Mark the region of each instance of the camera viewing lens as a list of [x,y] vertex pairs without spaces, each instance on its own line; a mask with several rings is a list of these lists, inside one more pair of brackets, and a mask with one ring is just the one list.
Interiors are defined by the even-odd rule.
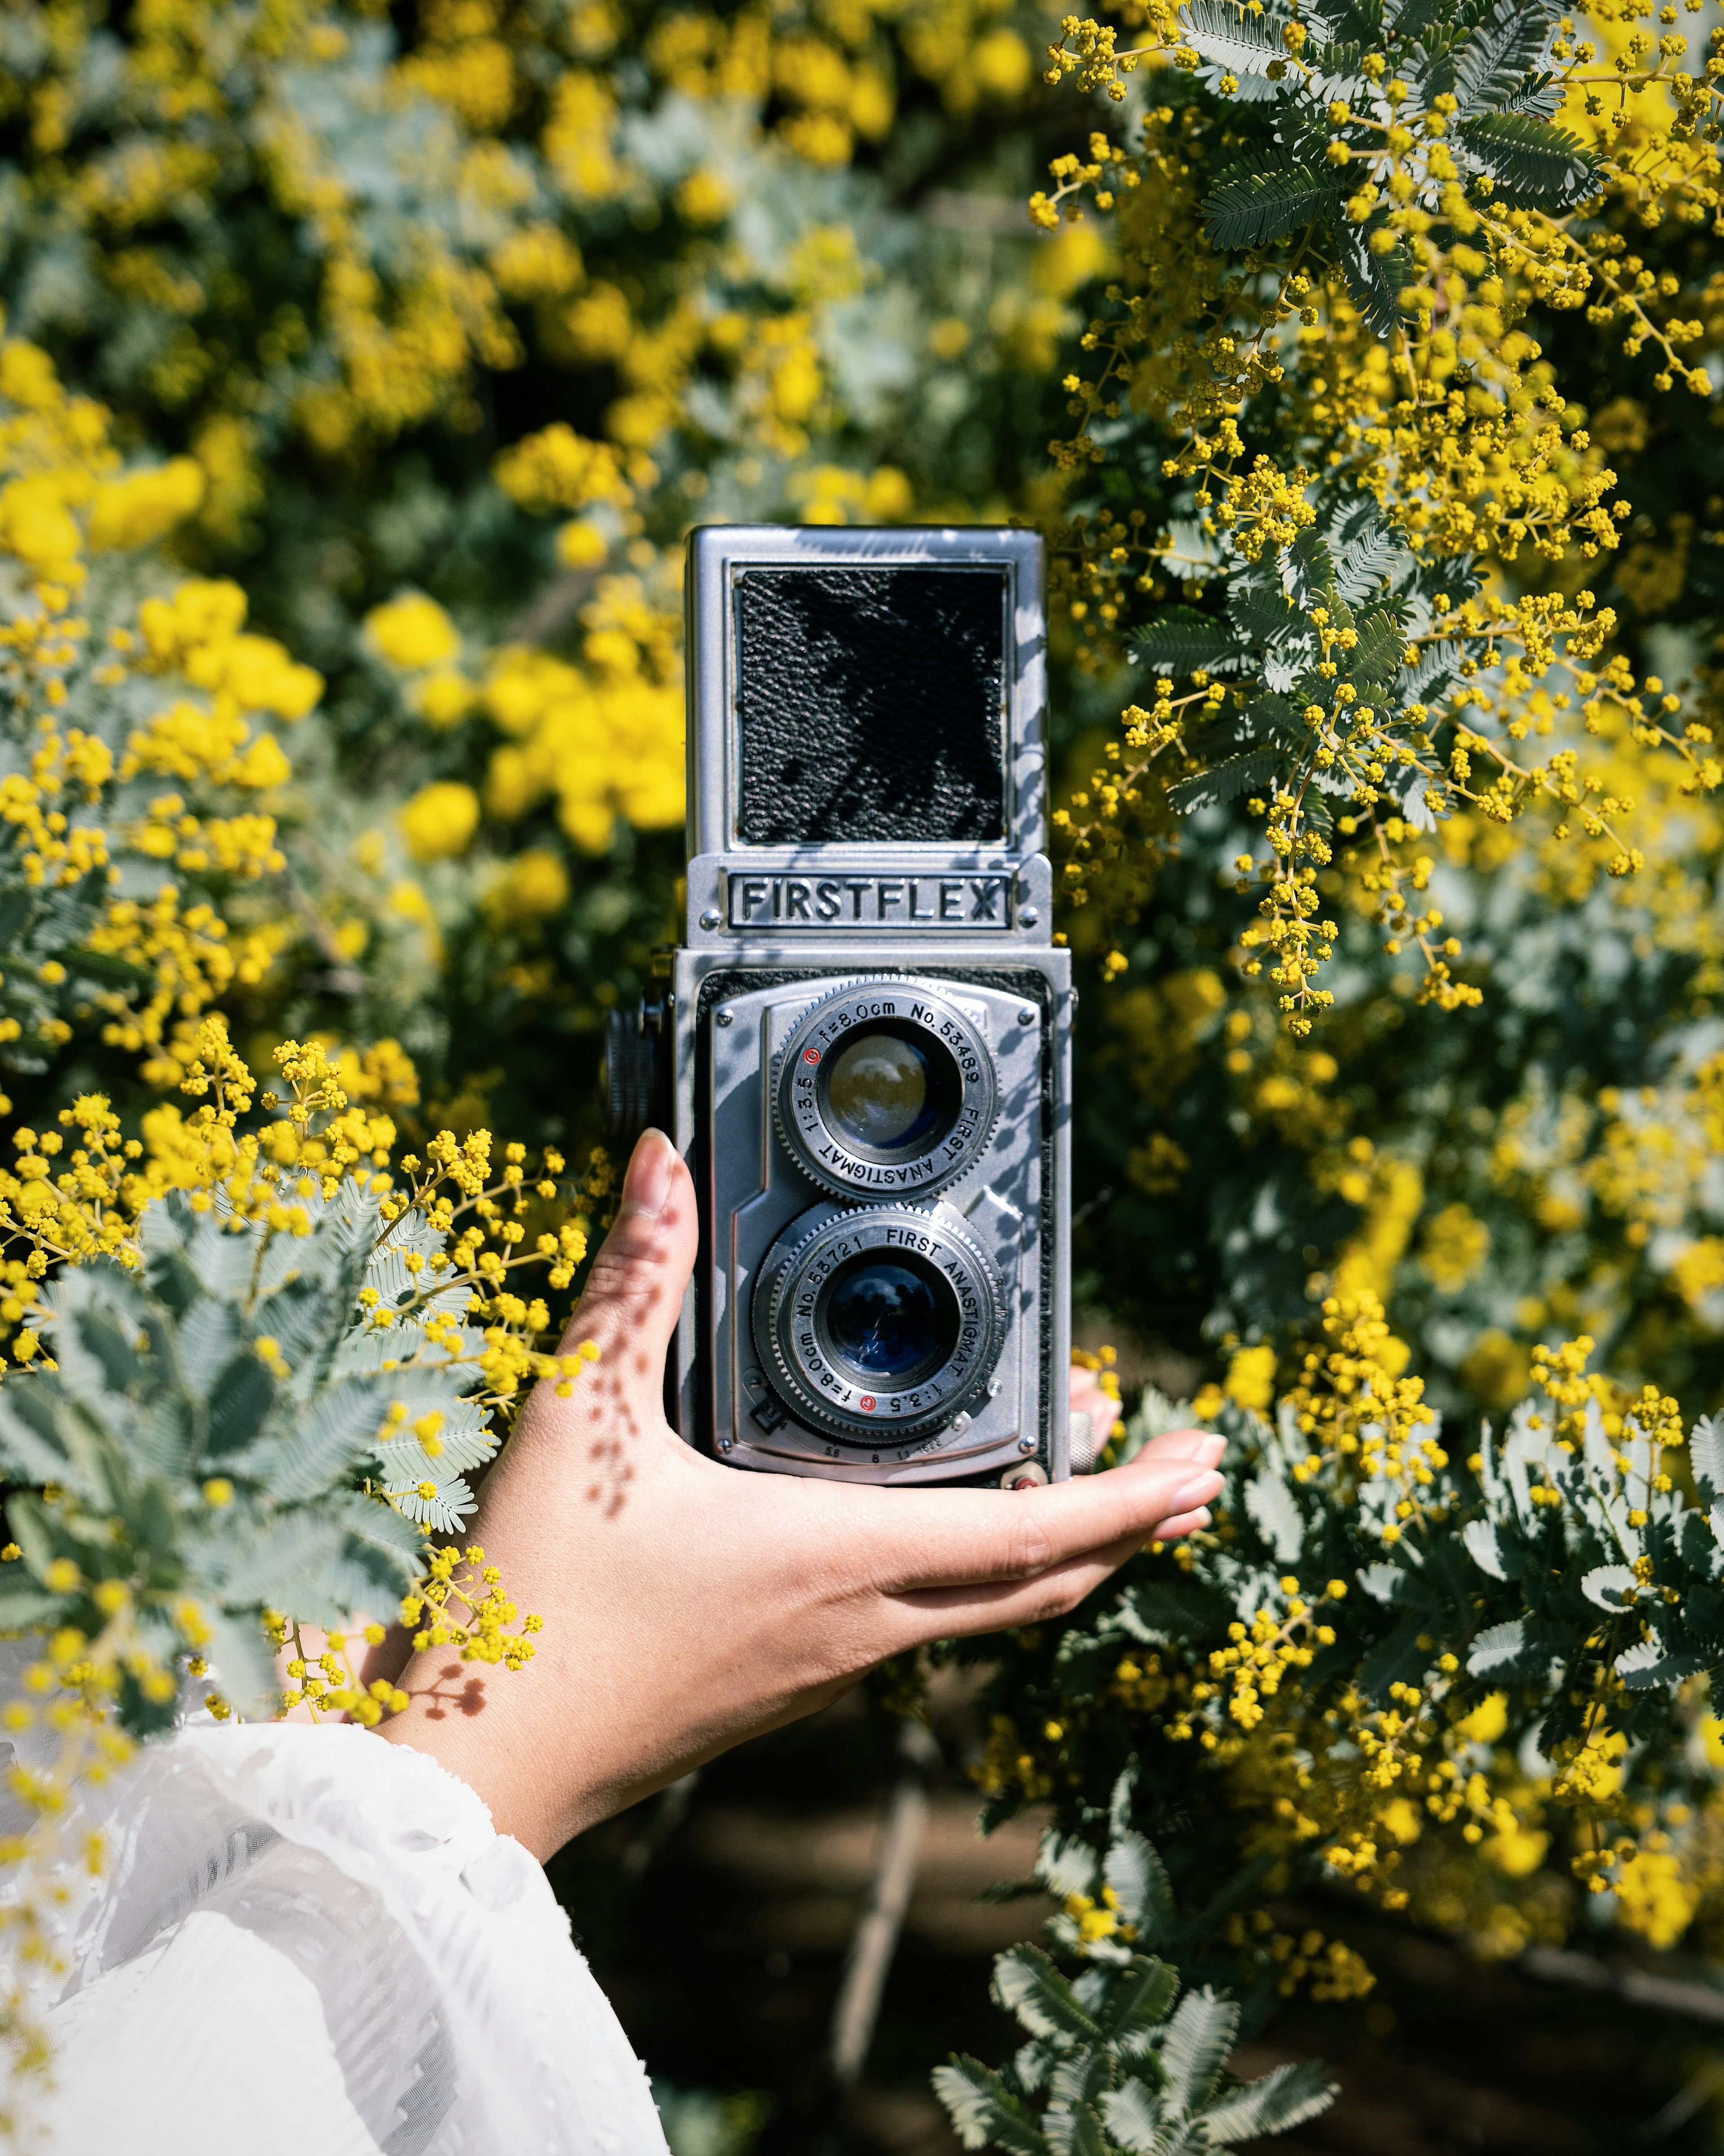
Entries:
[[950,1292],[937,1276],[914,1263],[865,1255],[849,1260],[834,1274],[821,1313],[834,1356],[863,1381],[911,1383],[940,1366],[949,1358],[958,1332],[958,1314]]
[[933,1134],[941,1121],[941,1086],[926,1055],[914,1042],[883,1031],[870,1031],[849,1044],[834,1060],[825,1086],[829,1119],[836,1131],[853,1145],[879,1150],[918,1145]]
[[911,977],[880,976],[844,983],[813,1004],[795,1020],[777,1058],[774,1108],[778,1128],[790,1152],[813,1181],[841,1195],[936,1191],[956,1181],[980,1158],[992,1138],[999,1099],[994,1055],[974,1016],[942,988]]

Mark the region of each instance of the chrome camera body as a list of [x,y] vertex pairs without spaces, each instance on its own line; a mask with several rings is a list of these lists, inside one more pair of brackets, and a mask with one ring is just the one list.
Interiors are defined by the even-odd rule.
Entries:
[[1051,873],[1044,850],[1044,627],[1041,542],[1021,531],[705,527],[688,542],[689,819],[686,928],[661,1003],[612,1017],[606,1075],[616,1134],[666,1118],[700,1195],[701,1252],[680,1324],[669,1408],[685,1439],[733,1466],[862,1482],[1023,1484],[1068,1475],[1070,957],[1050,942]]

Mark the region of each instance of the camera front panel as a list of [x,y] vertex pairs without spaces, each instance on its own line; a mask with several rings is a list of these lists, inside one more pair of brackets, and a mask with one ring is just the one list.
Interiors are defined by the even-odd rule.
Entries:
[[803,969],[708,969],[677,996],[677,1027],[702,1185],[704,1249],[685,1357],[684,1423],[710,1427],[716,1455],[735,1465],[872,1482],[952,1481],[1064,1472],[1062,1435],[1047,1409],[1048,1378],[1064,1309],[1055,1286],[1055,1101],[1065,1019],[1059,953],[1028,966],[870,973]]

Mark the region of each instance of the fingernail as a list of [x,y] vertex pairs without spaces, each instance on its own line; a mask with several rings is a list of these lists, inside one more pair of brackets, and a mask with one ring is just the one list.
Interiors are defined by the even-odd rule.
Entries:
[[1205,1436],[1191,1455],[1192,1459],[1205,1466],[1213,1467],[1221,1458],[1226,1449],[1226,1440],[1219,1435],[1210,1435]]
[[1159,1543],[1171,1538],[1169,1530],[1177,1528],[1180,1536],[1207,1528],[1211,1523],[1211,1514],[1206,1507],[1183,1518],[1177,1515],[1162,1522],[1152,1539]]
[[654,1218],[661,1212],[670,1195],[677,1155],[670,1140],[663,1132],[650,1127],[642,1135],[634,1149],[625,1177],[622,1195],[623,1206],[638,1214]]
[[1167,1502],[1169,1517],[1199,1509],[1220,1491],[1223,1478],[1212,1470],[1201,1474],[1182,1486]]

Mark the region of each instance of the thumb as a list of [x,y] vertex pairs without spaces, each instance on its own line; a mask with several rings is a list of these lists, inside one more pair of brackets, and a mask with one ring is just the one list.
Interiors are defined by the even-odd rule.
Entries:
[[695,1189],[688,1168],[667,1137],[650,1128],[639,1139],[627,1168],[616,1218],[594,1260],[562,1345],[564,1353],[590,1340],[616,1380],[656,1393],[695,1260],[698,1236]]

